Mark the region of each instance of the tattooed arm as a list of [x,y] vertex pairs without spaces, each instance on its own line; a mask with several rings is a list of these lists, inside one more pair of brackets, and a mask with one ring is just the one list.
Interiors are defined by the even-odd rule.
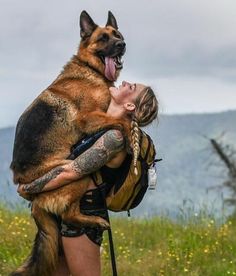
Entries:
[[124,139],[120,131],[116,130],[109,130],[101,137],[86,151],[70,163],[60,167],[56,167],[40,178],[36,180],[29,184],[20,185],[17,191],[21,194],[26,193],[34,194],[32,193],[38,193],[55,189],[59,187],[81,178],[84,176],[96,171],[114,158],[117,153],[124,149]]

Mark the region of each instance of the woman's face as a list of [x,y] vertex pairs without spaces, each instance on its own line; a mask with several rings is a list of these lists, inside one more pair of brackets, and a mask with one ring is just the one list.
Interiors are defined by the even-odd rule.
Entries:
[[135,103],[135,101],[138,96],[145,87],[145,85],[141,84],[134,83],[132,84],[128,82],[124,81],[123,81],[121,85],[117,88],[115,87],[111,87],[109,88],[111,95],[112,99],[118,104],[125,105],[123,104],[130,103]]

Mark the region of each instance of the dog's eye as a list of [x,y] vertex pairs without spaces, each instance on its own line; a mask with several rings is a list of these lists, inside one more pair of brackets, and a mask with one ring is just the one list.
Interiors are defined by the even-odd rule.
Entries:
[[112,32],[112,33],[115,37],[119,39],[123,39],[123,38],[119,32],[115,31]]
[[104,33],[99,37],[99,41],[106,42],[109,40],[109,35],[105,33]]

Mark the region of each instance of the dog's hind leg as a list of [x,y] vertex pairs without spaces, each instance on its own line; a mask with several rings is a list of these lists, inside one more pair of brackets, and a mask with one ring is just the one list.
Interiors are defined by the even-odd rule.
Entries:
[[32,214],[35,220],[38,230],[34,243],[32,251],[25,263],[14,272],[11,273],[10,276],[51,276],[56,267],[58,262],[59,236],[58,226],[56,222],[51,215],[44,210],[38,207],[37,204],[33,203],[32,208]]

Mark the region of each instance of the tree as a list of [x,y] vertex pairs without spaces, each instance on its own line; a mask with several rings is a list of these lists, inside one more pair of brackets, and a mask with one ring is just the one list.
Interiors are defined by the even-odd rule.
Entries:
[[225,166],[227,170],[228,174],[228,176],[227,180],[223,182],[222,187],[225,187],[229,189],[231,196],[225,199],[224,198],[224,202],[234,207],[235,209],[235,215],[236,213],[236,161],[234,155],[235,157],[235,150],[229,144],[225,145],[215,139],[210,139],[210,142],[214,150],[214,151],[218,156]]

